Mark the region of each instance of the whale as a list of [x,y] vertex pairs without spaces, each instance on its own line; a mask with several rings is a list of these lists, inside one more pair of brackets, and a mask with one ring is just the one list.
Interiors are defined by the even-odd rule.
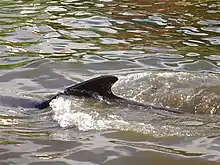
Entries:
[[44,109],[49,107],[51,101],[63,95],[69,96],[80,97],[96,99],[102,97],[102,100],[106,101],[107,103],[114,104],[124,104],[143,108],[147,110],[156,110],[165,111],[173,113],[182,114],[183,112],[182,110],[175,108],[166,107],[154,105],[151,105],[142,103],[128,99],[115,95],[112,91],[112,87],[118,80],[119,79],[115,76],[111,75],[105,75],[97,77],[96,77],[68,87],[64,89],[64,91],[58,93],[45,100],[38,100],[23,98],[18,98],[10,96],[0,96],[0,105],[14,107],[31,108],[40,109]]

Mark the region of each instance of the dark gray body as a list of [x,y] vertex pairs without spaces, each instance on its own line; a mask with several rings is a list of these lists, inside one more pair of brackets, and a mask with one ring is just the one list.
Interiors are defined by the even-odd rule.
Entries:
[[64,90],[64,92],[61,92],[49,99],[44,101],[31,100],[31,99],[16,98],[8,96],[0,96],[0,104],[9,106],[14,107],[32,108],[43,109],[49,107],[50,102],[61,95],[70,95],[80,97],[84,97],[97,99],[97,96],[101,96],[105,100],[106,100],[111,103],[134,105],[134,106],[138,106],[142,107],[146,109],[161,110],[176,113],[183,113],[183,112],[177,109],[168,108],[164,107],[150,105],[146,105],[141,103],[130,100],[125,99],[120,97],[113,94],[111,90],[112,85],[118,80],[118,78],[114,76],[99,76],[101,77],[94,78],[75,85],[69,87]]

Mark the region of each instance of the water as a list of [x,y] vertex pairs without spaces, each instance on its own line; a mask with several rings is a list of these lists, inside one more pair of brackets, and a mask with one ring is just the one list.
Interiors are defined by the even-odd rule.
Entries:
[[24,98],[42,99],[64,89],[67,86],[101,75],[115,75],[120,79],[113,87],[114,93],[125,98],[149,104],[180,108],[186,112],[182,115],[176,115],[168,113],[160,113],[123,105],[114,105],[108,104],[102,100],[82,99],[71,97],[61,97],[52,101],[49,108],[42,110],[15,108],[0,105],[0,164],[36,165],[53,164],[61,165],[74,164],[139,164],[180,164],[217,165],[220,161],[220,115],[219,65],[220,25],[219,16],[220,2],[207,0],[199,1],[131,1],[113,1],[109,0],[85,1],[60,0],[46,1],[40,0],[24,1],[1,0],[0,5],[0,95],[14,96]]

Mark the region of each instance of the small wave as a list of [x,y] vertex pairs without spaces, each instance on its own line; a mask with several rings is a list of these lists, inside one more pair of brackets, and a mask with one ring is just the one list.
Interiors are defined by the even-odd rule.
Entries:
[[[92,99],[87,99],[75,97],[65,97],[63,96],[53,100],[50,104],[54,113],[53,118],[63,128],[70,128],[74,127],[81,131],[96,131],[115,130],[139,132],[145,134],[151,134],[158,137],[165,136],[184,136],[207,135],[211,135],[219,133],[219,116],[214,116],[186,113],[180,116],[168,113],[163,114],[153,113],[155,112],[120,104],[121,105],[106,103],[102,98]],[[162,105],[176,105],[181,106],[190,112],[194,110],[196,106],[199,113],[209,111],[211,106],[214,108],[218,105],[210,104],[214,97],[209,102],[209,98],[202,95],[199,97],[195,96],[194,92],[198,92],[195,87],[204,89],[208,89],[206,93],[211,97],[213,94],[212,87],[220,78],[216,75],[185,73],[176,73],[148,72],[150,73],[137,74],[121,77],[119,81],[114,85],[112,90],[126,98],[136,100],[147,104]],[[195,101],[201,101],[201,104],[194,105]],[[205,98],[207,101],[203,101]]]
[[113,91],[117,94],[127,98],[131,99],[145,103],[163,106],[167,106],[181,109],[187,112],[195,114],[220,114],[220,103],[219,105],[220,98],[220,94],[219,87],[220,77],[218,74],[206,73],[180,72],[175,72],[152,71],[148,72],[140,73],[120,77],[120,79],[113,87]]
[[[98,112],[101,107],[95,107],[98,109],[94,110],[91,106],[84,106],[87,104],[85,100],[77,98],[71,99],[60,97],[51,102],[51,106],[54,113],[53,119],[57,121],[61,128],[66,128],[70,129],[76,127],[78,131],[86,132],[91,131],[103,131],[110,130],[131,131],[138,132],[144,134],[150,134],[157,137],[172,136],[184,136],[207,135],[213,134],[220,131],[209,127],[210,123],[206,123],[206,121],[201,119],[188,116],[161,116],[156,114],[148,113],[147,111],[139,112],[136,110],[128,111],[121,109],[126,107],[119,107],[117,106],[109,108],[104,108],[103,111],[108,111],[106,116],[106,113]],[[117,115],[111,113],[111,109],[115,111]],[[191,123],[183,123],[188,119]]]

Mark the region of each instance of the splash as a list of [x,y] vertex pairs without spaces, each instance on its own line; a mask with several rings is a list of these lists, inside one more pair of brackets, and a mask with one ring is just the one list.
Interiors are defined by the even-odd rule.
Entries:
[[[158,114],[153,111],[149,111],[123,105],[110,105],[100,98],[100,100],[96,99],[93,100],[74,97],[65,97],[63,96],[53,100],[50,104],[54,113],[53,119],[63,128],[78,128],[76,129],[83,132],[90,131],[94,131],[115,130],[139,132],[145,134],[150,134],[158,137],[169,136],[180,136],[213,135],[219,132],[219,117],[217,116],[198,115],[187,113],[181,116],[168,113],[164,114]],[[152,104],[159,105],[175,104],[186,101],[184,95],[185,93],[189,104],[191,100],[191,95],[196,91],[192,88],[204,84],[208,85],[215,83],[219,78],[214,75],[199,74],[197,75],[190,73],[176,73],[148,72],[150,73],[136,74],[120,77],[118,82],[113,87],[113,92],[119,94],[126,98],[132,99],[138,101]],[[186,90],[187,91],[182,93],[183,99],[175,100],[174,96],[180,94],[177,92]],[[207,101],[201,103],[209,105]],[[191,90],[187,90],[189,86]],[[208,79],[212,78],[211,81]]]
[[125,121],[114,115],[109,115],[108,114],[106,118],[101,117],[99,113],[83,106],[84,102],[82,99],[75,98],[74,100],[66,99],[62,97],[53,100],[50,105],[52,108],[54,112],[54,120],[58,121],[59,125],[63,128],[76,126],[80,131],[99,130],[104,130],[117,128],[117,127],[129,125],[129,123]]

